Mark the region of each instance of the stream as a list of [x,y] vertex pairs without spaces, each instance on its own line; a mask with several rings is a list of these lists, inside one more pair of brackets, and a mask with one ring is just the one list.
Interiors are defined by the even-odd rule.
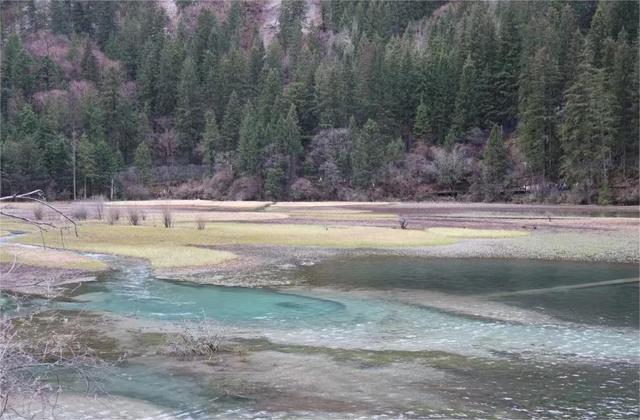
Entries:
[[[115,269],[101,275],[98,282],[86,283],[72,292],[73,301],[55,303],[59,309],[86,311],[136,321],[136,325],[171,325],[208,320],[227,338],[263,344],[239,358],[228,358],[220,364],[175,360],[167,356],[134,357],[118,367],[118,373],[104,385],[107,393],[158,406],[157,418],[349,417],[368,416],[443,418],[448,417],[548,418],[567,417],[599,418],[603,417],[638,418],[638,372],[640,345],[638,341],[638,282],[563,289],[559,287],[638,277],[636,265],[528,261],[364,256],[337,258],[282,273],[304,287],[278,290],[200,285],[155,278],[147,265],[138,261],[100,255]],[[543,314],[543,321],[521,322],[471,315],[455,310],[456,305],[466,305],[471,299],[497,307]],[[422,292],[446,296],[450,310],[390,298],[390,290],[419,300]],[[79,404],[72,413],[79,418],[113,418],[114,412],[96,412],[93,405],[83,408]],[[120,414],[136,418],[134,403],[118,408]]]

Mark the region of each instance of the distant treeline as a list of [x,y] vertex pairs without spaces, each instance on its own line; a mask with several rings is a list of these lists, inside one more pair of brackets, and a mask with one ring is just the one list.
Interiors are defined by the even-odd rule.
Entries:
[[[127,198],[142,198],[161,195],[192,198],[345,199],[387,198],[424,199],[437,195],[464,195],[477,200],[510,199],[513,193],[534,193],[532,199],[606,203],[638,201],[639,110],[638,1],[522,1],[477,2],[355,1],[322,0],[319,7],[307,1],[283,0],[275,17],[258,1],[208,2],[178,1],[170,14],[156,1],[2,1],[1,189],[6,193],[46,187],[51,197],[70,198],[101,194]],[[261,23],[274,17],[275,27]]]

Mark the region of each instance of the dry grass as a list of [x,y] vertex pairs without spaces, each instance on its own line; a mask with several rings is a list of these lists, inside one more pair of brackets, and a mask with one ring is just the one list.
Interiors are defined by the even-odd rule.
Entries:
[[390,204],[389,202],[358,202],[352,201],[348,202],[336,201],[322,201],[320,202],[278,202],[269,207],[272,208],[305,208],[322,207],[320,208],[329,207],[336,207],[359,206],[384,206]]
[[116,201],[108,203],[108,206],[138,206],[161,207],[170,207],[176,209],[183,207],[194,208],[192,207],[203,208],[215,208],[240,210],[238,209],[251,210],[260,209],[272,203],[271,202],[249,201],[221,201],[199,200],[146,200],[142,201]]
[[[398,217],[394,214],[386,213],[376,213],[363,210],[335,209],[316,210],[310,209],[299,209],[301,210],[287,211],[286,216],[305,219],[336,220],[351,220],[355,221],[362,220],[394,220]],[[270,214],[281,214],[279,213],[267,213]]]
[[436,227],[427,229],[427,232],[437,235],[439,235],[450,238],[470,239],[477,238],[508,238],[528,236],[530,234],[526,231],[508,230],[478,229],[465,228]]
[[[313,246],[339,248],[381,248],[438,245],[454,243],[453,239],[422,231],[372,227],[329,227],[314,225],[238,223],[221,223],[209,224],[196,235],[192,226],[177,226],[171,229],[166,229],[162,226],[135,226],[115,225],[111,226],[100,223],[88,223],[82,226],[79,239],[67,234],[65,241],[67,248],[82,251],[115,254],[148,259],[155,268],[202,266],[217,264],[236,257],[233,253],[203,248],[209,246],[233,244],[264,245]],[[17,239],[22,242],[36,244],[40,243],[40,235],[36,232]],[[44,234],[48,246],[60,246],[59,234],[49,233]]]
[[107,269],[107,265],[99,260],[83,256],[73,252],[51,249],[33,248],[5,245],[0,250],[0,263],[5,264],[12,265],[15,257],[16,264],[40,267],[52,267],[64,269],[74,269],[90,271],[97,271]]

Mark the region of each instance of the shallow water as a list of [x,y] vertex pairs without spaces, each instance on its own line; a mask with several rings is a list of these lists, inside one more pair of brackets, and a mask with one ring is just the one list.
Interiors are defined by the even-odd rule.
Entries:
[[[278,413],[267,411],[267,416],[292,414],[304,398],[345,399],[328,383],[322,388],[323,379],[350,372],[346,378],[373,375],[351,385],[358,391],[349,401],[362,397],[371,406],[365,415],[378,414],[431,417],[443,416],[556,417],[561,415],[588,417],[637,417],[639,345],[637,323],[637,284],[633,284],[501,297],[498,301],[528,308],[568,320],[574,323],[517,323],[485,320],[374,297],[367,298],[332,288],[320,297],[267,290],[205,286],[156,279],[140,262],[111,259],[118,269],[103,276],[98,283],[87,283],[74,292],[75,303],[58,303],[66,309],[85,309],[156,321],[211,320],[231,336],[267,338],[276,353],[288,349],[273,365],[282,368],[264,371],[271,363],[261,359],[240,367],[249,371],[241,380],[226,371],[204,374],[175,371],[175,366],[156,358],[153,363],[138,360],[120,367],[120,376],[107,388],[110,392],[168,407],[168,413],[197,418],[215,415],[251,416],[273,398],[274,388],[283,394],[287,385],[303,382],[287,392],[304,394],[283,398],[289,408],[278,405]],[[365,289],[433,290],[464,296],[527,290],[637,276],[637,268],[629,265],[586,264],[492,260],[441,260],[393,257],[370,257],[332,260],[288,274],[315,285]],[[229,395],[216,381],[232,381],[236,390],[247,387],[246,398]],[[392,362],[385,361],[384,373],[376,374],[370,360],[393,354]],[[393,402],[384,401],[379,389],[395,389]],[[335,350],[348,355],[347,361],[331,359]],[[444,407],[429,405],[434,395],[445,401]],[[158,387],[152,385],[165,373],[171,378]],[[325,418],[333,414],[329,411],[310,412]],[[311,349],[320,359],[304,359]],[[292,351],[302,357],[286,356]],[[437,369],[420,372],[426,366]],[[438,371],[437,382],[430,379]]]

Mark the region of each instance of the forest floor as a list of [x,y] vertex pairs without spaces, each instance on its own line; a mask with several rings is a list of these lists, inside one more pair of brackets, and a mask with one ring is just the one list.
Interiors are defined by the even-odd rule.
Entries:
[[[311,264],[326,257],[338,255],[389,254],[432,257],[513,258],[636,263],[640,261],[639,240],[640,217],[637,207],[564,206],[436,202],[432,203],[306,202],[219,202],[200,200],[160,200],[100,203],[94,202],[54,203],[70,215],[87,213],[87,220],[81,220],[77,239],[70,231],[65,233],[63,245],[59,231],[44,232],[47,249],[41,248],[43,238],[35,228],[4,218],[0,222],[0,235],[4,236],[0,256],[1,288],[26,293],[43,293],[54,285],[77,280],[86,281],[109,267],[87,253],[110,254],[146,259],[157,274],[169,278],[228,285],[260,286],[281,284],[285,280],[260,275],[263,268]],[[25,217],[34,217],[34,205],[22,203],[8,203],[3,210]],[[172,228],[164,228],[163,214],[168,208],[172,216]],[[114,211],[120,218],[111,225],[106,221]],[[138,227],[130,224],[131,214],[139,215]],[[54,222],[54,215],[45,212],[44,219]],[[11,238],[5,236],[14,232],[27,233]],[[407,229],[400,229],[401,220],[407,221]]]

